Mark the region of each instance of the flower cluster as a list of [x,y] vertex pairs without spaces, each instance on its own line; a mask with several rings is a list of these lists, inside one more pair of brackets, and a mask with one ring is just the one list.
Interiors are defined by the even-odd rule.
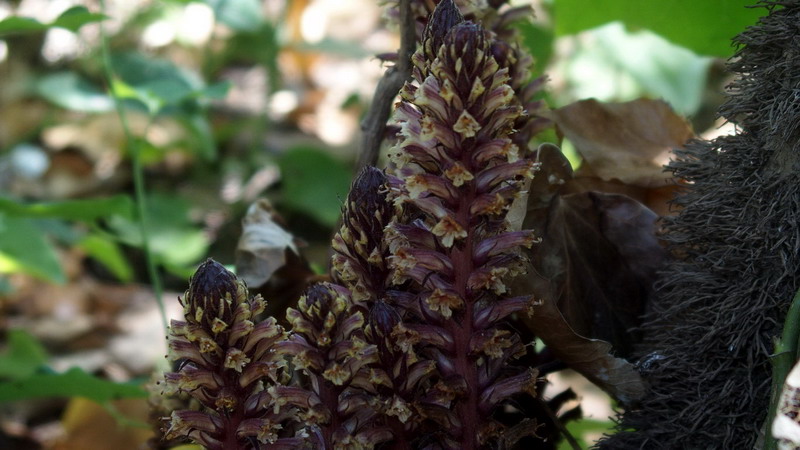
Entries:
[[384,230],[394,216],[392,207],[386,196],[386,177],[382,171],[368,166],[354,180],[343,211],[344,224],[334,239],[333,276],[353,291],[354,300],[359,299],[358,307],[369,312],[364,334],[365,340],[377,350],[377,357],[371,366],[371,374],[375,381],[373,397],[379,423],[391,430],[394,442],[400,448],[408,448],[411,434],[421,426],[427,406],[423,401],[426,383],[434,371],[435,362],[418,357],[414,350],[419,340],[417,334],[403,324],[408,295],[399,290],[391,289],[387,259],[389,255],[388,243],[384,238]]
[[[405,84],[394,114],[400,140],[390,152],[389,174],[370,166],[363,169],[356,178],[345,203],[342,226],[333,240],[332,282],[312,285],[286,315],[292,331],[286,333],[273,318],[255,320],[266,304],[260,297],[250,298],[243,283],[213,260],[199,267],[184,298],[185,320],[171,323],[170,350],[180,369],[166,375],[167,391],[188,393],[203,405],[199,411],[180,410],[171,415],[167,437],[185,436],[211,449],[309,446],[315,448],[373,448],[391,441],[392,448],[480,448],[513,445],[514,441],[500,437],[509,426],[516,434],[535,435],[536,419],[502,410],[513,399],[522,410],[536,393],[537,370],[519,366],[527,344],[508,323],[513,314],[530,314],[534,303],[530,296],[509,296],[505,282],[525,269],[522,248],[529,248],[538,240],[530,230],[513,230],[506,219],[510,206],[539,168],[526,143],[538,126],[529,113],[538,81],[529,81],[529,57],[497,37],[502,34],[466,20],[452,0],[442,0],[428,20],[421,46],[412,58],[414,82]],[[495,14],[493,22],[501,32],[507,24]]]
[[509,68],[493,54],[493,36],[477,24],[463,21],[452,0],[445,0],[438,5],[429,23],[421,49],[413,56],[415,84],[407,83],[401,92],[402,102],[396,107],[395,118],[401,127],[401,141],[390,154],[395,167],[387,182],[390,198],[402,211],[387,228],[385,237],[390,251],[391,282],[414,298],[409,304],[416,316],[406,328],[413,330],[424,353],[436,363],[439,390],[438,405],[446,410],[439,418],[448,434],[441,443],[449,448],[476,448],[492,441],[503,427],[490,418],[496,406],[516,395],[535,392],[536,372],[532,369],[512,369],[511,362],[526,352],[520,338],[502,323],[510,314],[531,311],[531,297],[507,297],[505,280],[523,271],[522,247],[531,247],[537,240],[531,231],[510,231],[504,217],[511,203],[538,168],[527,148],[520,148],[513,142],[514,125],[524,112],[510,83]]
[[375,386],[385,382],[380,373],[370,367],[377,359],[377,351],[374,345],[367,344],[363,335],[364,317],[362,312],[355,308],[348,291],[343,287],[328,283],[320,283],[310,287],[299,300],[297,309],[290,308],[286,315],[292,326],[292,334],[288,341],[281,344],[283,349],[294,355],[294,365],[308,376],[310,390],[318,407],[307,416],[311,439],[316,448],[370,448],[391,438],[391,432],[375,423],[377,412],[375,401]]
[[179,369],[165,374],[165,393],[188,393],[203,406],[198,410],[175,410],[167,420],[166,438],[187,437],[209,449],[259,448],[259,444],[272,444],[274,448],[295,448],[304,440],[300,437],[286,436],[285,424],[295,421],[299,412],[313,409],[313,399],[303,390],[285,385],[285,356],[276,350],[276,344],[286,339],[286,332],[272,318],[255,323],[255,317],[265,310],[266,303],[260,296],[250,297],[244,284],[221,265],[209,259],[197,269],[182,300],[185,321],[171,321],[168,345],[171,359],[177,362]]

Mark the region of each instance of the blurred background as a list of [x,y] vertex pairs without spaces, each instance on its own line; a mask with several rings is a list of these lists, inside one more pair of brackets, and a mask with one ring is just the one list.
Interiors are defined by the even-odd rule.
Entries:
[[[210,256],[232,267],[245,211],[259,198],[267,198],[314,272],[326,271],[329,242],[358,157],[359,123],[366,112],[376,84],[388,66],[375,56],[395,51],[399,45],[396,25],[386,23],[383,2],[364,0],[106,0],[0,0],[0,336],[0,448],[135,448],[147,438],[145,400],[118,388],[147,378],[164,353],[162,322],[155,297],[163,297],[167,312],[178,315],[177,297],[197,263]],[[554,109],[585,98],[619,102],[643,97],[664,100],[691,122],[696,134],[709,138],[733,130],[714,116],[728,81],[723,62],[734,54],[730,39],[765,12],[739,0],[672,0],[652,2],[569,0],[516,1],[512,5],[531,5],[536,14],[516,24],[523,44],[535,56],[534,74],[550,77],[543,97]],[[587,420],[571,426],[587,445],[609,427],[613,404],[590,388],[582,393]],[[42,365],[57,375],[78,368],[78,388],[46,391],[35,387],[61,378],[40,379]],[[566,140],[563,147],[575,167],[581,162]],[[556,392],[575,379],[555,379]],[[121,100],[125,125],[115,105],[114,96]],[[138,218],[146,216],[146,244]],[[154,261],[148,271],[145,244]],[[557,140],[553,131],[538,139]]]

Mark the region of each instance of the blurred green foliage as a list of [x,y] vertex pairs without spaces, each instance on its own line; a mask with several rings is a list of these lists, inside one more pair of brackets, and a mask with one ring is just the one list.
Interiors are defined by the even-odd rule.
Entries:
[[8,331],[7,348],[0,356],[0,402],[6,402],[45,397],[85,397],[100,403],[104,403],[121,398],[144,397],[148,394],[140,387],[134,384],[110,382],[91,375],[78,368],[72,368],[63,373],[56,373],[46,365],[47,355],[44,349],[34,337],[22,330],[13,329]]
[[51,28],[63,28],[75,32],[83,26],[89,23],[101,21],[105,19],[104,15],[90,12],[85,6],[75,6],[66,10],[53,21],[49,23],[43,23],[31,18],[15,16],[10,16],[0,21],[0,37],[13,34],[32,33],[45,31]]
[[341,207],[349,189],[351,174],[349,168],[326,152],[312,147],[296,147],[291,149],[280,159],[279,164],[283,177],[282,200],[285,205],[293,210],[305,213],[326,226],[332,227],[337,223],[341,211]]
[[[56,219],[78,221],[91,225],[101,218],[112,217],[119,217],[133,220],[132,203],[129,197],[124,195],[118,195],[112,197],[70,201],[24,203],[0,196],[0,273],[24,272],[47,281],[62,283],[66,281],[52,240],[47,234],[42,221],[36,219]],[[110,241],[104,248],[94,248],[93,254],[100,257],[101,261],[112,262],[112,252],[119,252]],[[116,267],[111,271],[119,274],[130,273],[130,269],[120,268],[121,262],[115,260]]]
[[756,2],[752,0],[672,0],[632,2],[628,0],[605,0],[601,2],[590,0],[554,0],[555,28],[557,35],[561,36],[573,34],[614,21],[622,21],[630,30],[648,29],[675,43],[702,55],[729,57],[734,53],[730,40],[765,13],[763,9],[747,8]]

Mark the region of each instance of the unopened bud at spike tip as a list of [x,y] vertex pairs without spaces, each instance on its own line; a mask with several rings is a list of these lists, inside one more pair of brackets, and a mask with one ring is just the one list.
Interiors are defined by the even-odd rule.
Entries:
[[200,265],[190,280],[189,287],[184,300],[192,311],[202,311],[201,320],[203,316],[208,318],[209,323],[216,318],[226,321],[231,319],[230,315],[232,311],[231,304],[227,302],[237,299],[238,286],[239,282],[236,276],[219,263],[210,258]]
[[436,7],[429,20],[424,33],[424,40],[431,40],[433,53],[437,50],[450,29],[465,21],[463,16],[453,0],[442,0]]
[[373,166],[364,166],[354,180],[349,196],[355,197],[349,200],[357,202],[362,199],[370,200],[374,203],[373,197],[377,196],[379,190],[386,180],[385,174],[379,169]]

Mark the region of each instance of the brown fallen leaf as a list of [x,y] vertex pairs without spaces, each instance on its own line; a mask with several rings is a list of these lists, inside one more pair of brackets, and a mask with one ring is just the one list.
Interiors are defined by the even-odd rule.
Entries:
[[558,359],[602,389],[625,406],[634,404],[644,396],[646,389],[640,374],[633,365],[624,359],[613,356],[612,344],[598,339],[590,339],[580,335],[572,329],[559,311],[554,302],[545,300],[535,310],[533,316],[525,320]]
[[535,229],[543,241],[531,251],[532,273],[517,280],[516,290],[530,292],[543,301],[527,324],[558,358],[624,403],[636,402],[646,391],[639,374],[631,364],[619,357],[630,353],[638,338],[635,330],[646,307],[656,272],[667,256],[655,235],[655,226],[658,216],[642,204],[626,196],[596,192],[566,193],[575,188],[572,169],[558,148],[550,144],[538,148],[542,168],[531,184],[524,227]]
[[592,191],[624,195],[645,205],[659,216],[663,217],[674,213],[674,209],[669,203],[680,188],[678,179],[674,183],[659,187],[651,188],[625,184],[617,180],[607,181],[595,176],[586,176],[587,170],[578,169],[576,176],[565,187],[562,193],[576,193]]
[[656,271],[664,261],[664,252],[654,234],[657,216],[641,204],[623,196],[590,192],[555,197],[551,206],[541,244],[534,249],[533,262],[536,273],[542,279],[531,283],[535,293],[541,298],[555,302],[558,309],[573,329],[581,335],[605,340],[613,345],[617,354],[624,356],[630,353],[639,335],[631,329],[638,327],[655,279]]
[[687,121],[675,113],[667,103],[659,100],[639,99],[624,103],[603,103],[590,99],[577,102],[552,111],[552,117],[561,133],[575,145],[576,149],[585,160],[576,176],[596,176],[605,181],[618,180],[624,184],[650,188],[665,186],[673,183],[670,175],[664,173],[663,167],[669,160],[670,153],[673,148],[680,148],[695,135]]

